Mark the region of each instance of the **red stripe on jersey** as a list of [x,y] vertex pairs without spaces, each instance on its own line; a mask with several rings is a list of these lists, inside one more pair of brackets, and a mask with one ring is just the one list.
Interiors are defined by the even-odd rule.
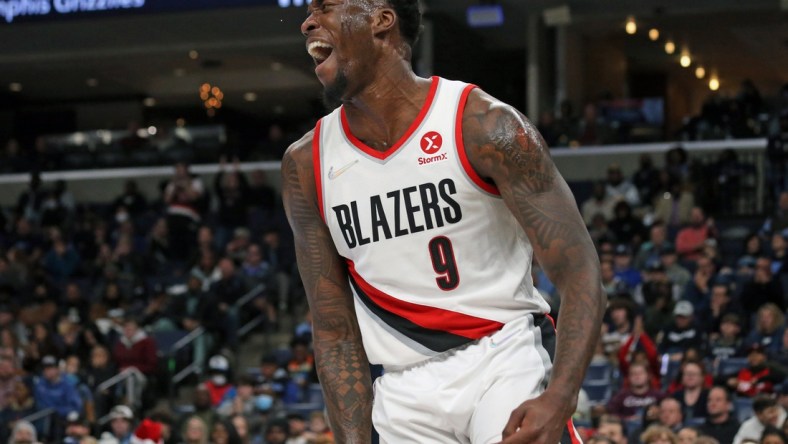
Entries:
[[484,191],[493,195],[500,196],[500,192],[497,187],[483,180],[472,166],[467,156],[462,135],[462,120],[467,99],[470,93],[477,86],[470,84],[463,91],[460,99],[456,116],[455,131],[455,139],[459,157],[462,165],[466,173],[473,182]]
[[437,91],[439,79],[436,75],[431,78],[432,82],[426,100],[419,113],[406,132],[397,142],[384,152],[379,151],[372,148],[352,134],[346,115],[344,106],[340,109],[342,127],[344,132],[351,144],[366,154],[381,160],[385,159],[398,150],[411,136],[419,127],[430,109]]
[[387,294],[368,283],[357,272],[353,261],[347,260],[349,273],[356,283],[367,295],[372,301],[383,309],[389,312],[406,319],[415,324],[425,328],[447,332],[470,339],[478,339],[500,330],[504,326],[500,322],[476,317],[439,308],[406,302]]
[[571,441],[572,444],[583,444],[583,443],[580,438],[579,439],[578,433],[573,424],[573,421],[570,419],[567,423],[566,427],[567,426]]
[[316,192],[316,196],[321,218],[325,221],[325,215],[323,203],[322,176],[320,156],[320,134],[322,119],[317,122],[315,127],[312,144],[313,166],[315,178]]

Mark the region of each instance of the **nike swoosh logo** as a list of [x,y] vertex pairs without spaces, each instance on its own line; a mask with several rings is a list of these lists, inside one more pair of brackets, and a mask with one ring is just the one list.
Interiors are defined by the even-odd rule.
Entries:
[[357,159],[343,166],[335,171],[333,166],[329,169],[328,176],[329,180],[333,180],[335,179],[352,167],[360,161]]
[[513,332],[496,342],[495,338],[491,338],[491,348],[495,348],[501,345],[522,331],[522,329],[518,329]]

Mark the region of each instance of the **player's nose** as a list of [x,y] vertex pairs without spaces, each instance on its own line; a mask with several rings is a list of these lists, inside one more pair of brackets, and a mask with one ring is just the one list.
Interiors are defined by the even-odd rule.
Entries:
[[313,14],[309,14],[301,26],[301,31],[304,36],[308,36],[309,32],[319,27],[319,25]]

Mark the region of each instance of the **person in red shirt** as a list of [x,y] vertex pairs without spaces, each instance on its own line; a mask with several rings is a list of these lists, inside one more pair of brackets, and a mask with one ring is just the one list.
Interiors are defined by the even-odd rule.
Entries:
[[751,397],[763,393],[769,394],[774,393],[774,385],[783,383],[786,377],[785,373],[778,368],[767,362],[767,356],[764,346],[758,343],[754,343],[749,347],[747,356],[748,366],[740,370],[737,376],[729,378],[727,382],[729,387],[736,390],[737,395]]
[[713,219],[706,217],[703,210],[699,207],[694,207],[691,211],[690,220],[690,224],[679,231],[676,240],[676,250],[682,259],[690,261],[694,261],[701,257],[708,239],[713,239],[717,237],[717,231]]
[[209,379],[205,383],[211,398],[211,405],[216,408],[223,403],[226,399],[230,399],[234,397],[236,391],[234,385],[230,383],[229,377],[230,371],[229,361],[225,356],[219,355],[215,355],[208,361],[208,369]]
[[153,338],[148,336],[144,330],[140,329],[136,320],[129,318],[124,321],[122,334],[114,344],[112,355],[117,367],[122,371],[128,368],[133,367],[140,371],[146,376],[154,376],[158,368],[157,347]]
[[619,391],[608,403],[606,407],[608,413],[612,413],[624,419],[639,417],[642,412],[650,406],[659,402],[665,396],[661,392],[651,387],[648,364],[641,362],[634,362],[629,366],[628,381],[627,386]]
[[[618,352],[618,357],[620,372],[623,375],[628,375],[631,363],[638,361],[646,363],[649,368],[649,372],[651,376],[651,386],[656,389],[660,389],[661,385],[658,369],[660,368],[659,359],[657,348],[653,340],[644,332],[642,319],[639,315],[635,320],[632,333],[623,343]],[[624,383],[627,384],[626,378]]]

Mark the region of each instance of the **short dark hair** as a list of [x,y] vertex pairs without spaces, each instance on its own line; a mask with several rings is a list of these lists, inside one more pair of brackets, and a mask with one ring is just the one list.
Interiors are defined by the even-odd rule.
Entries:
[[399,19],[399,25],[400,33],[409,45],[413,47],[417,41],[422,29],[421,21],[422,17],[419,0],[387,0],[389,5],[394,9]]
[[753,401],[753,408],[754,412],[758,413],[762,412],[768,408],[773,407],[777,405],[776,399],[764,394],[760,394],[762,395],[757,395]]
[[726,386],[722,385],[714,384],[716,385],[712,386],[710,390],[717,389],[721,390],[724,394],[726,399],[726,402],[732,402],[732,394],[730,390]]

